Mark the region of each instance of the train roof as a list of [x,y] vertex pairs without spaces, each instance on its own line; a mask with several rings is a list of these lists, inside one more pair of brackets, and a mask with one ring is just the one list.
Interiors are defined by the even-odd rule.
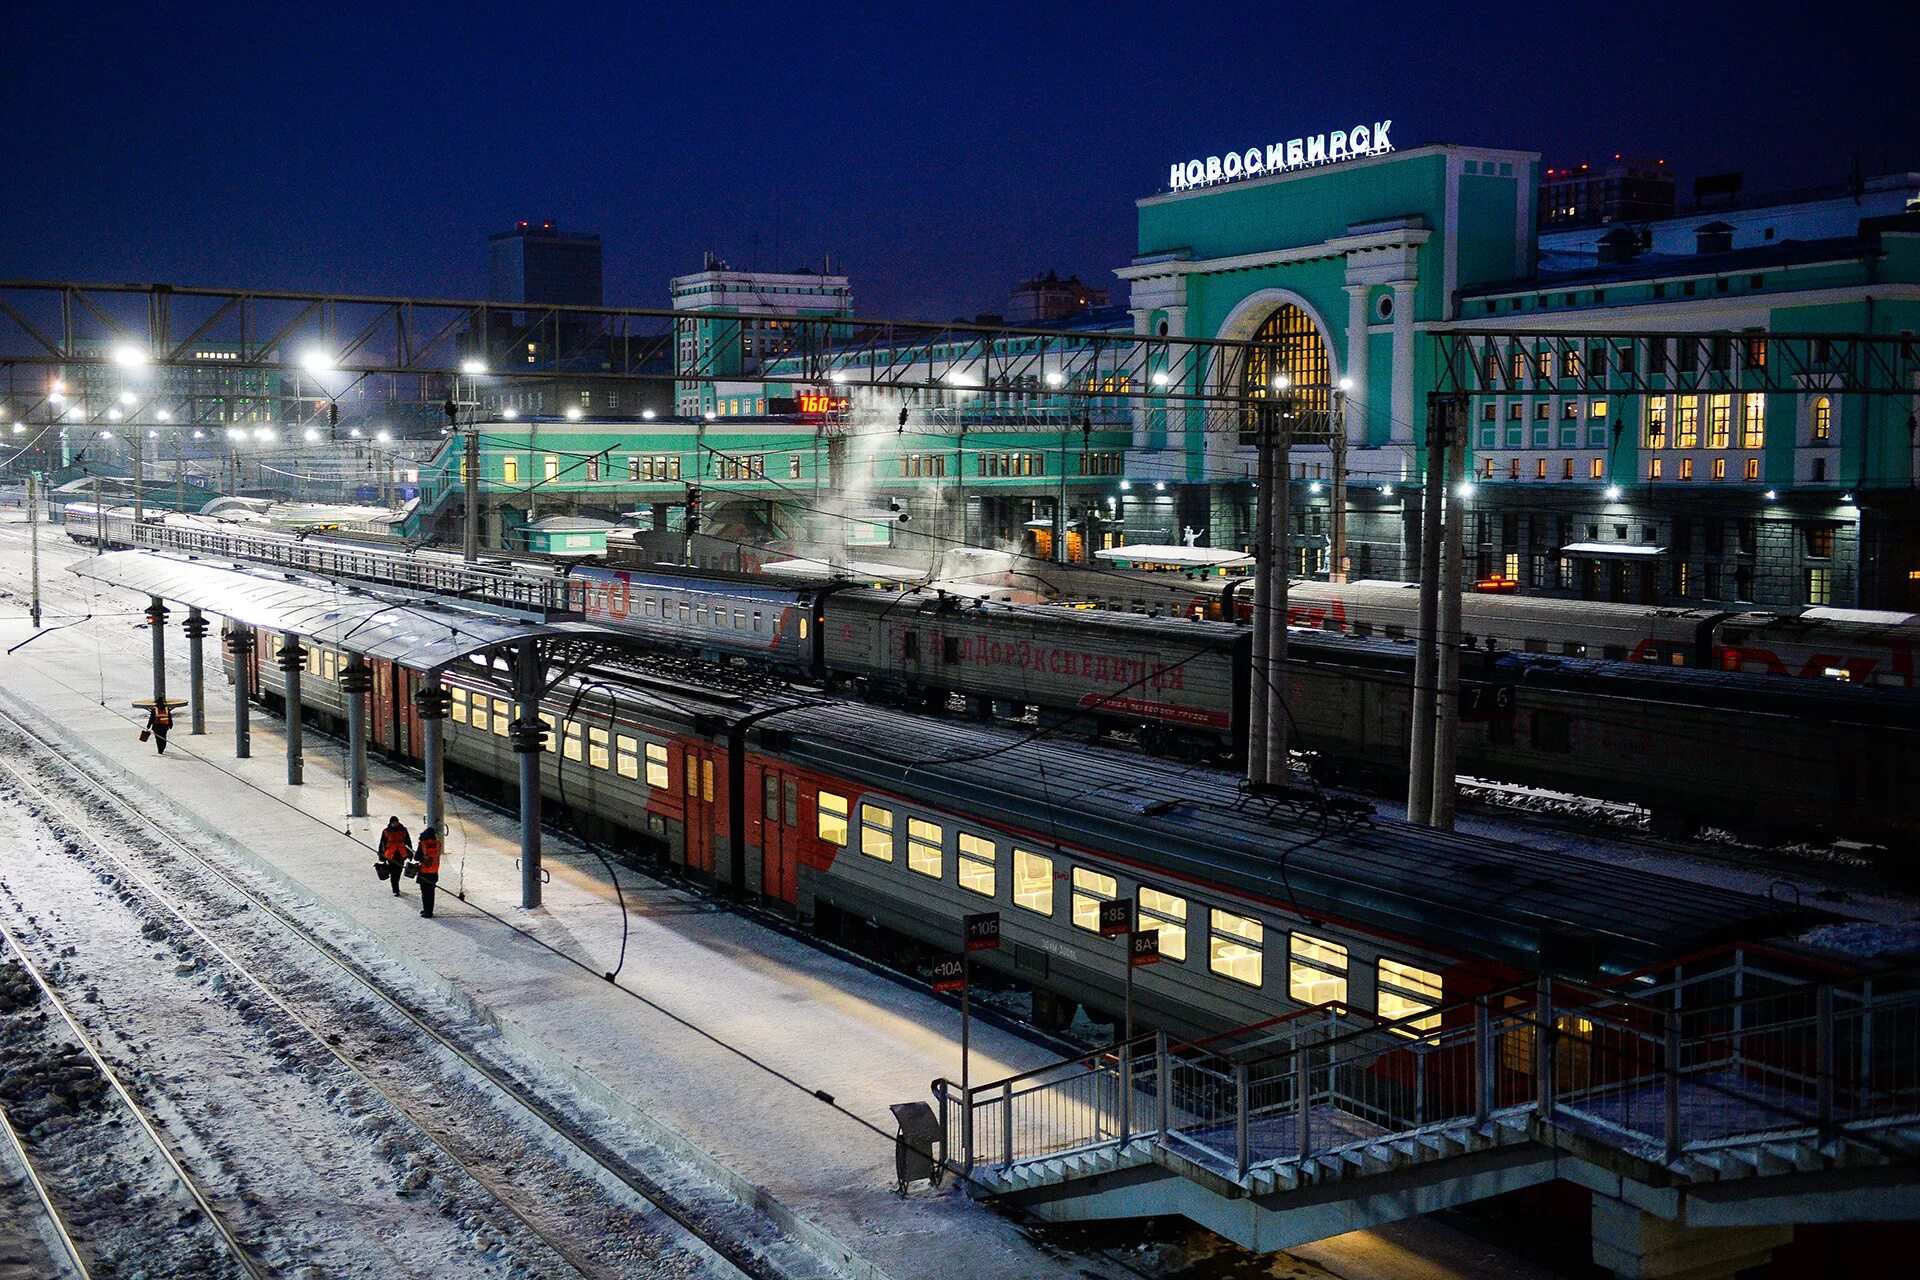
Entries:
[[1475,836],[1429,831],[1295,795],[1285,804],[1246,795],[1234,774],[1091,746],[842,704],[820,704],[770,717],[763,728],[783,730],[786,754],[835,776],[1017,830],[1044,847],[1079,848],[1133,862],[1143,880],[1221,884],[1311,918],[1325,917],[1446,952],[1469,952],[1515,965],[1578,977],[1625,972],[1726,941],[1776,936],[1818,917],[1753,895]]

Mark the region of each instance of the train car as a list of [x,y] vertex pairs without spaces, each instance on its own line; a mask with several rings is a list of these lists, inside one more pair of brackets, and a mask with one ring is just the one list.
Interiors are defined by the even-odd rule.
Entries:
[[640,636],[659,647],[690,652],[712,659],[742,659],[797,674],[823,675],[819,612],[824,598],[838,589],[837,584],[800,581],[790,584],[756,576],[714,570],[694,571],[586,566],[574,566],[567,580],[568,608],[580,617]]
[[1013,606],[934,593],[851,590],[835,593],[826,601],[823,626],[825,667],[836,677],[856,682],[867,692],[941,704],[949,694],[962,694],[987,711],[992,705],[1076,716],[1088,730],[1126,729],[1154,750],[1194,744],[1229,751],[1244,738],[1250,635],[1245,628],[1152,619],[1124,613],[1084,613],[1056,607]]
[[[852,705],[715,693],[636,673],[596,671],[560,684],[540,707],[554,747],[541,756],[542,794],[620,849],[651,851],[692,878],[731,888],[829,929],[858,921],[935,953],[956,946],[964,914],[998,909],[1004,946],[979,962],[1034,990],[1043,1016],[1065,1017],[1077,1003],[1109,1018],[1121,999],[1122,942],[1098,934],[1099,903],[1137,898],[1142,926],[1159,929],[1163,962],[1139,973],[1134,999],[1141,1023],[1201,1035],[1328,1003],[1421,1028],[1442,1003],[1545,973],[1586,980],[1631,972],[1718,945],[1794,934],[1822,917],[1763,898],[1559,854],[1380,821],[1352,806],[1306,811],[1248,803],[1230,775],[1089,747],[1066,754],[1003,730]],[[511,788],[518,768],[502,723],[512,709],[478,671],[457,667],[445,676],[455,701],[446,739],[449,765],[475,785]],[[323,679],[302,685],[317,715],[332,705]],[[263,689],[280,689],[278,669],[261,665]]]
[[1751,611],[1722,618],[1714,630],[1712,664],[1726,670],[1829,679],[1889,687],[1913,688],[1916,684],[1915,649],[1920,637],[1916,615],[1893,612],[1819,607],[1789,617]]

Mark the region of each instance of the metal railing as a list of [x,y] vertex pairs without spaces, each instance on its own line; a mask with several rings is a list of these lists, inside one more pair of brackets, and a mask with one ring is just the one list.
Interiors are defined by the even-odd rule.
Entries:
[[1511,1133],[1573,1133],[1635,1157],[1674,1164],[1686,1156],[1769,1139],[1874,1141],[1874,1131],[1920,1120],[1920,989],[1915,970],[1818,982],[1791,976],[1758,952],[1737,949],[1603,987],[1542,979],[1388,1022],[1342,1005],[1319,1006],[1206,1041],[1175,1044],[1162,1032],[962,1091],[950,1081],[935,1082],[949,1165],[961,1172],[1032,1165],[1071,1156],[1150,1145],[1231,1178],[1335,1157],[1363,1171],[1384,1160],[1440,1158],[1466,1148],[1447,1139],[1502,1117]]

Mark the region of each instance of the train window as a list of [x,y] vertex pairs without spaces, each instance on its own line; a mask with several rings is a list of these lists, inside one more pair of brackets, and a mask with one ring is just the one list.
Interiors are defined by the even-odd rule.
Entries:
[[752,631],[756,634],[760,634],[763,630],[763,614],[759,611],[752,612]]
[[785,823],[789,826],[798,826],[798,808],[797,784],[792,780],[783,780],[783,796],[785,812]]
[[607,730],[590,726],[588,730],[588,762],[592,768],[604,770],[610,768],[609,749],[609,734]]
[[694,621],[697,626],[705,627],[708,622],[708,606],[703,602],[696,605],[694,609]]
[[645,747],[647,785],[652,788],[663,789],[670,789],[670,773],[667,747],[661,744],[648,742]]
[[1257,920],[1216,909],[1210,911],[1209,966],[1212,972],[1255,987],[1262,986],[1264,926]]
[[1074,867],[1072,871],[1072,919],[1076,927],[1097,932],[1099,928],[1099,904],[1103,901],[1113,901],[1117,895],[1117,882],[1114,877],[1082,867]]
[[937,879],[943,875],[943,828],[937,824],[909,817],[908,828],[907,862],[910,869]]
[[765,822],[778,824],[780,817],[780,781],[777,776],[767,772],[763,777],[763,818]]
[[809,635],[809,619],[803,614],[799,620],[798,634],[801,640],[806,640]]
[[1333,1001],[1346,1002],[1348,955],[1344,946],[1295,932],[1289,937],[1289,997],[1300,1004],[1317,1005]]
[[1362,638],[1370,637],[1373,633],[1373,626],[1371,622],[1355,620],[1352,624],[1352,634],[1357,637]]
[[468,724],[468,696],[466,690],[454,689],[450,691],[449,715],[457,723]]
[[1044,916],[1052,916],[1054,906],[1054,873],[1053,860],[1046,856],[1015,847],[1013,851],[1013,878],[1012,897],[1015,905]]
[[687,601],[680,601],[678,607],[679,620],[682,624],[686,624],[691,621],[692,613],[692,606]]
[[659,612],[658,602],[652,597],[644,597],[642,601],[644,616],[650,618],[656,617]]
[[1137,907],[1145,928],[1158,929],[1159,955],[1165,960],[1182,961],[1186,956],[1186,922],[1188,914],[1188,905],[1185,899],[1142,885],[1138,892]]
[[959,884],[964,888],[987,897],[993,897],[996,891],[996,867],[997,847],[991,839],[962,831],[957,834],[957,875]]
[[1412,1030],[1421,1032],[1437,1030],[1441,1021],[1440,1014],[1432,1011],[1442,998],[1442,978],[1440,974],[1382,957],[1377,966],[1377,1010],[1380,1016],[1390,1021],[1413,1019],[1409,1024]]
[[746,615],[745,610],[735,609],[732,615],[734,628],[738,630],[744,630],[746,626]]
[[614,752],[615,772],[622,777],[636,780],[639,776],[638,747],[638,740],[626,735],[616,735],[614,741]]
[[702,801],[710,803],[714,800],[714,779],[713,762],[709,759],[701,759],[700,764]]
[[339,655],[331,650],[323,652],[321,663],[321,674],[323,678],[331,681],[338,679],[339,663]]
[[1587,646],[1581,642],[1568,641],[1563,643],[1562,652],[1567,656],[1585,657],[1587,653]]
[[493,719],[493,732],[498,736],[506,736],[511,722],[511,708],[505,700],[496,699],[492,700]]
[[[860,809],[861,827],[861,852],[867,856],[891,863],[894,855],[893,811],[879,806],[864,803]],[[827,838],[824,829],[826,818],[825,801],[828,793],[822,793],[822,810],[823,838]],[[842,822],[840,844],[845,844],[844,820]]]
[[477,731],[484,733],[490,731],[489,710],[489,700],[483,695],[476,694],[472,697],[471,714],[471,727]]
[[565,720],[562,726],[562,755],[567,760],[578,761],[582,760],[581,726],[577,721]]

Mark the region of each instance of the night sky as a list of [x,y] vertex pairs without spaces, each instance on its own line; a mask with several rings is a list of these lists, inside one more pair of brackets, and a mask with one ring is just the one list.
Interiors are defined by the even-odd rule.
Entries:
[[0,110],[8,157],[0,198],[0,276],[143,281],[469,297],[485,292],[485,235],[528,217],[603,234],[608,301],[665,307],[667,277],[696,269],[708,248],[740,266],[846,265],[862,315],[941,318],[998,310],[1015,279],[1051,268],[1109,285],[1132,249],[1132,200],[1165,184],[1169,162],[1392,117],[1396,146],[1448,141],[1539,150],[1550,165],[1634,152],[1663,158],[1683,177],[1743,168],[1750,189],[1843,181],[1856,151],[1868,172],[1920,165],[1914,3],[1557,5],[1037,4],[724,5],[87,4],[16,2],[0,18]]

